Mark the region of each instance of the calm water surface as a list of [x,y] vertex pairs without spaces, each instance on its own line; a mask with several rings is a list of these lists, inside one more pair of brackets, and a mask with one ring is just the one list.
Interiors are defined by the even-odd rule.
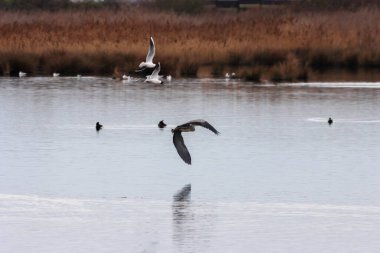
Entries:
[[[124,83],[102,78],[32,78],[16,79],[2,78],[0,82],[0,227],[0,252],[255,252],[318,252],[378,252],[380,232],[380,83],[292,84],[262,86],[222,80],[176,80],[164,86],[155,86],[138,82]],[[193,166],[189,166],[180,159],[172,143],[171,127],[198,118],[206,119],[222,133],[219,137],[205,129],[197,128],[196,132],[182,134],[192,157]],[[171,126],[163,130],[157,129],[157,123],[163,119]],[[98,120],[105,126],[98,134],[94,127]],[[329,116],[335,120],[331,127],[326,122]]]

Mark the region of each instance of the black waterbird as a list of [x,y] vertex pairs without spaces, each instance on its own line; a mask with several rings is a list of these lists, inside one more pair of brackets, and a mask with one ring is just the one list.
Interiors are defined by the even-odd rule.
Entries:
[[96,124],[96,131],[98,131],[102,129],[103,128],[103,124],[102,126],[98,121]]
[[164,123],[162,119],[158,124],[158,127],[160,128],[164,128],[168,125]]

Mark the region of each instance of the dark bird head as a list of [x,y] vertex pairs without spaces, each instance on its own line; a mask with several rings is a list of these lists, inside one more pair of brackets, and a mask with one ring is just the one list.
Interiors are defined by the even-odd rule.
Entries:
[[174,133],[176,131],[173,129],[171,129],[171,132]]

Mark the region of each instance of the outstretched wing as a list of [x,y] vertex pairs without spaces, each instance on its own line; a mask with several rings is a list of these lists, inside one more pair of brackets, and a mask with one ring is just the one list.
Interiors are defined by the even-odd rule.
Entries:
[[160,67],[160,63],[156,64],[156,66],[154,70],[150,76],[149,79],[158,79],[159,77]]
[[149,62],[153,62],[153,60],[155,53],[155,46],[154,42],[153,37],[150,37],[150,43],[148,53],[146,57],[146,60],[147,64]]
[[185,124],[190,124],[198,126],[201,126],[207,129],[208,129],[217,135],[220,133],[210,124],[206,121],[201,119],[197,120],[194,120],[190,121],[187,123]]
[[191,157],[189,152],[185,144],[184,145],[184,141],[180,131],[174,131],[173,139],[173,143],[179,155],[183,160],[186,163],[190,165],[191,165]]

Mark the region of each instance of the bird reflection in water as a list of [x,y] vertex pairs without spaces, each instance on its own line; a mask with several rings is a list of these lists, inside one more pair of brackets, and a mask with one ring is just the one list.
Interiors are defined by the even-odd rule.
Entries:
[[184,186],[173,196],[173,218],[174,224],[180,224],[186,221],[189,217],[189,212],[191,196],[191,184],[188,184]]
[[191,184],[188,184],[184,186],[173,196],[173,205],[177,203],[189,202],[190,200],[191,188]]
[[187,184],[180,189],[173,197],[172,212],[173,210],[173,239],[179,247],[184,246],[188,243],[186,243],[192,236],[192,230],[191,226],[193,218],[193,215],[191,211],[191,184]]

